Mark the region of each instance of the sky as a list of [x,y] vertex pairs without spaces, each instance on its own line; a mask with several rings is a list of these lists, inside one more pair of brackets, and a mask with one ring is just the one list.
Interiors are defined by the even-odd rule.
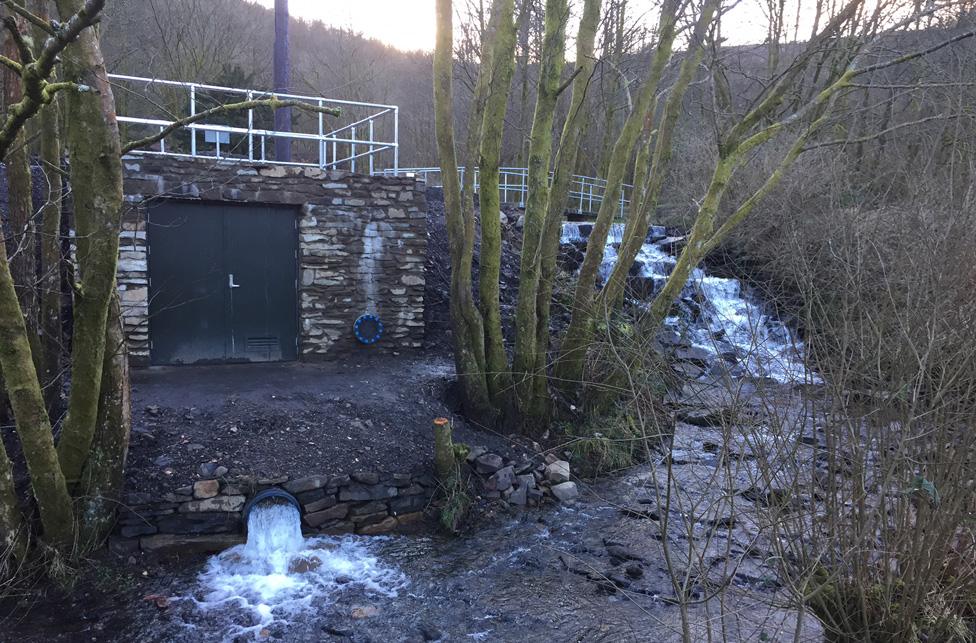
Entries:
[[[435,0],[289,0],[289,9],[292,16],[312,20],[320,20],[328,25],[348,28],[406,51],[433,51],[435,37]],[[723,31],[727,44],[741,44],[762,42],[766,35],[764,18],[760,1],[746,0],[737,4],[725,19]],[[805,13],[810,12],[812,3],[801,0],[790,0],[786,3],[791,16],[797,1],[804,2]],[[247,0],[268,7],[274,7],[274,0]],[[575,27],[570,27],[570,34],[574,33]],[[572,51],[571,45],[568,49],[569,56]],[[652,17],[648,22],[657,22]],[[463,2],[455,2],[457,7]]]
[[[384,42],[402,50],[433,50],[435,35],[434,10],[435,0],[289,0],[289,9],[292,16],[320,21],[332,26],[350,28],[367,36]],[[274,0],[256,0],[259,5],[274,7]]]

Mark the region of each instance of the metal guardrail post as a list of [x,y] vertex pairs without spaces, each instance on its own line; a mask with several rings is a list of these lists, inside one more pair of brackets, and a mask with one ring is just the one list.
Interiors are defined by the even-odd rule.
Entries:
[[394,143],[394,172],[398,172],[399,154],[399,108],[398,106],[394,108],[394,135],[393,139]]
[[[253,109],[248,109],[248,159],[253,161]],[[253,92],[249,89],[246,95],[248,101],[253,100]]]
[[[319,167],[324,169],[326,161],[326,143],[320,138],[318,145],[319,151]],[[320,137],[324,137],[324,114],[320,111],[318,114],[318,131]],[[318,107],[323,108],[323,102],[320,98],[318,101]]]
[[[190,84],[190,117],[195,116],[195,107],[196,101],[195,84]],[[197,152],[196,145],[196,128],[190,128],[191,138],[191,155],[196,156]]]

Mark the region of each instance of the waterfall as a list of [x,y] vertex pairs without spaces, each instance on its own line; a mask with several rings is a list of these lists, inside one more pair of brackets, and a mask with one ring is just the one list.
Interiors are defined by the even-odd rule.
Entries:
[[[788,326],[765,311],[761,303],[739,280],[710,276],[700,269],[695,269],[683,290],[679,304],[680,315],[669,317],[664,322],[692,347],[707,352],[715,363],[734,364],[732,371],[782,382],[819,381],[818,377],[805,369],[802,343]],[[643,308],[663,286],[676,263],[676,258],[668,253],[661,243],[667,235],[662,227],[653,225],[629,272],[628,280],[631,302]],[[608,278],[618,258],[618,249],[623,237],[624,224],[613,224],[609,232],[599,273],[601,284]],[[561,243],[579,248],[585,244],[592,229],[592,223],[563,223]],[[640,298],[634,295],[635,289],[641,293]]]

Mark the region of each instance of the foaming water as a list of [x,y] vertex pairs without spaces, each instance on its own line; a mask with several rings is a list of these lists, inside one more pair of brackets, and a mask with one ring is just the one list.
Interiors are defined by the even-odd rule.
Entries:
[[370,550],[365,538],[302,537],[298,510],[293,505],[268,502],[255,507],[248,517],[248,541],[212,557],[199,577],[200,590],[191,598],[200,610],[225,619],[224,640],[238,640],[242,637],[261,637],[269,627],[287,627],[288,622],[309,610],[320,610],[334,603],[340,593],[354,588],[364,592],[393,598],[407,584],[406,577],[395,567],[383,564]]
[[[695,314],[667,317],[666,324],[687,338],[694,347],[707,351],[717,358],[734,358],[745,372],[753,376],[770,378],[782,382],[819,381],[819,377],[806,369],[803,358],[803,345],[789,327],[766,312],[756,299],[738,280],[710,276],[700,269],[695,269],[686,285],[686,293],[699,309]],[[676,263],[676,258],[665,251],[658,242],[648,241],[641,245],[630,275],[653,281],[655,294],[662,288]],[[623,238],[624,224],[613,224],[609,231],[599,272],[601,284],[607,280],[617,261],[619,245]],[[590,233],[590,224],[563,223],[561,243],[576,243],[586,241]],[[651,237],[659,239],[664,236],[663,229],[654,228]]]

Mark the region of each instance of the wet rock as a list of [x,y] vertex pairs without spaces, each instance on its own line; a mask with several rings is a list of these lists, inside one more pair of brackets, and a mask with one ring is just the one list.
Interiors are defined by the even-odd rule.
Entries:
[[629,578],[636,579],[642,578],[644,574],[644,570],[639,564],[635,563],[631,563],[626,566],[625,572]]
[[554,496],[559,500],[564,502],[572,500],[579,496],[579,491],[575,482],[564,482],[552,486],[551,490]]
[[193,497],[197,499],[207,499],[215,497],[219,492],[219,481],[211,479],[212,480],[204,480],[196,481],[193,485]]
[[202,500],[196,500],[185,503],[179,507],[179,512],[238,512],[242,510],[245,503],[245,497],[241,495],[236,496],[219,496]]
[[318,569],[322,564],[320,559],[309,557],[298,557],[289,562],[288,570],[290,574],[301,574]]
[[170,456],[162,455],[154,459],[153,462],[156,466],[162,467],[166,467],[172,464],[173,460]]
[[331,520],[340,520],[344,518],[348,515],[350,506],[349,504],[340,504],[315,512],[306,514],[303,518],[304,522],[311,527],[318,527]]
[[570,467],[569,462],[562,460],[556,460],[546,466],[546,479],[555,484],[567,482],[570,478]]
[[484,447],[480,446],[474,446],[470,447],[469,451],[466,457],[466,462],[473,463],[478,458],[488,452]]
[[492,474],[496,472],[504,466],[503,460],[498,454],[487,453],[480,456],[475,459],[475,468],[478,473],[484,475]]
[[357,526],[357,533],[364,535],[374,535],[386,533],[396,528],[398,524],[397,519],[391,516],[387,516],[387,517],[377,522],[369,524],[365,524]]

